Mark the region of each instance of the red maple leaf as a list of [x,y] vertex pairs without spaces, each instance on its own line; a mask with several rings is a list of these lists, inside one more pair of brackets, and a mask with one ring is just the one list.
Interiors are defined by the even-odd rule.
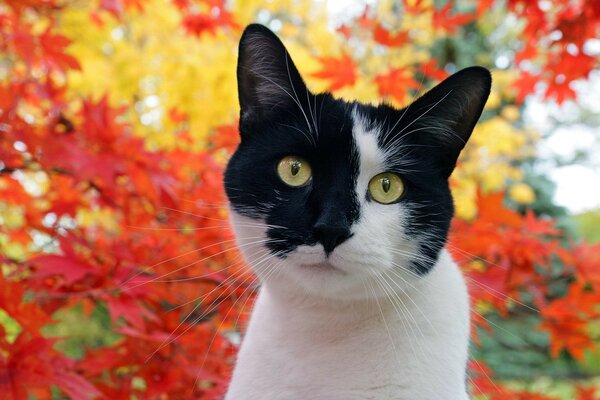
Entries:
[[235,20],[234,15],[222,8],[215,8],[216,13],[205,13],[207,14],[199,13],[189,14],[183,18],[183,25],[187,32],[195,35],[199,37],[206,33],[214,37],[218,28],[225,27],[239,28],[239,24]]
[[352,86],[355,82],[357,78],[357,66],[353,59],[347,54],[343,54],[339,57],[322,57],[317,59],[321,65],[321,69],[318,71],[311,74],[313,76],[317,78],[329,81],[328,88],[329,91],[335,91],[346,86]]
[[540,74],[531,73],[526,71],[521,71],[519,77],[512,83],[512,87],[516,90],[515,97],[515,101],[517,104],[521,104],[527,96],[535,92],[534,91],[535,87],[541,78]]
[[381,23],[377,23],[374,28],[373,35],[374,40],[378,43],[390,47],[396,47],[401,46],[408,42],[409,37],[408,32],[402,31],[395,33],[391,33],[389,30],[385,29]]
[[419,84],[414,79],[411,72],[407,69],[400,68],[390,69],[387,73],[376,76],[374,80],[378,88],[379,95],[383,97],[391,97],[400,103],[404,103],[410,90],[419,89]]
[[434,59],[432,59],[420,65],[419,68],[420,72],[427,77],[435,81],[441,81],[445,79],[449,74],[443,69],[438,67],[438,62]]
[[2,345],[0,355],[0,393],[8,395],[10,399],[23,400],[30,398],[29,394],[37,392],[44,398],[51,398],[50,390],[53,385],[57,386],[73,400],[88,400],[98,398],[102,395],[90,382],[74,371],[75,362],[60,354],[52,347],[56,341],[37,337],[31,338],[24,334],[20,334],[14,343]]
[[437,29],[450,33],[454,33],[457,28],[470,22],[475,18],[475,15],[469,13],[459,14],[451,14],[453,8],[454,2],[449,0],[446,5],[440,9],[435,9],[433,17],[433,26]]
[[524,47],[516,53],[515,58],[515,62],[518,64],[525,60],[531,60],[535,58],[539,54],[539,50],[537,42],[532,38],[530,40],[526,41]]

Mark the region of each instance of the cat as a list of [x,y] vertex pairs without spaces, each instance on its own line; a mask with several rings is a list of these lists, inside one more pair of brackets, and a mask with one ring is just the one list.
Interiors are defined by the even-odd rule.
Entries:
[[454,210],[448,179],[480,115],[491,89],[491,74],[483,67],[470,67],[457,72],[401,110],[385,104],[375,106],[336,99],[329,93],[314,94],[309,91],[282,42],[266,27],[253,23],[245,29],[240,42],[237,69],[241,142],[228,163],[223,181],[230,205],[230,219],[240,250],[262,283],[237,359],[225,400],[351,400],[355,399],[468,400],[466,371],[469,335],[469,300],[463,277],[444,246]]

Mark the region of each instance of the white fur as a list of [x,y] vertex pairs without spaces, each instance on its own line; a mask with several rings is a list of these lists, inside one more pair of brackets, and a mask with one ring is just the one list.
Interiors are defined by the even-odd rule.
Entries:
[[266,226],[231,211],[231,221],[243,253],[263,283],[238,358],[226,400],[302,400],[306,399],[341,400],[363,399],[452,400],[467,400],[465,375],[469,330],[469,306],[466,288],[460,271],[444,249],[430,273],[420,277],[407,268],[410,256],[418,256],[415,246],[401,228],[410,211],[399,204],[387,205],[365,201],[369,178],[385,170],[385,154],[378,146],[374,133],[367,130],[367,124],[354,113],[354,137],[359,147],[360,167],[356,190],[361,204],[361,217],[352,227],[353,236],[336,248],[327,259],[321,245],[301,246],[282,260],[273,256],[260,244],[253,244],[257,237],[266,237]]

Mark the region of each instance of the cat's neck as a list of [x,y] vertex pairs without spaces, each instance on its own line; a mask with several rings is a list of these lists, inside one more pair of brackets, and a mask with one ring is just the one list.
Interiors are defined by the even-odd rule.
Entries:
[[[448,255],[443,253],[434,268],[408,293],[397,293],[396,302],[385,299],[370,299],[347,301],[336,301],[282,290],[266,282],[259,296],[239,357],[230,393],[240,394],[242,387],[258,382],[257,396],[227,397],[236,399],[325,398],[329,399],[402,398],[467,400],[465,389],[465,371],[469,329],[467,292],[460,271]],[[350,387],[368,388],[366,392],[347,392]],[[289,390],[293,397],[277,397]],[[375,398],[372,387],[382,387]]]

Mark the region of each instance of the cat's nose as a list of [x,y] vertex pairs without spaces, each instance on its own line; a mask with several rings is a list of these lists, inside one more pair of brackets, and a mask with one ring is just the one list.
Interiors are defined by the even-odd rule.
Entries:
[[325,222],[317,222],[313,228],[314,236],[323,246],[327,256],[339,245],[352,236],[349,228],[345,226],[332,224]]

